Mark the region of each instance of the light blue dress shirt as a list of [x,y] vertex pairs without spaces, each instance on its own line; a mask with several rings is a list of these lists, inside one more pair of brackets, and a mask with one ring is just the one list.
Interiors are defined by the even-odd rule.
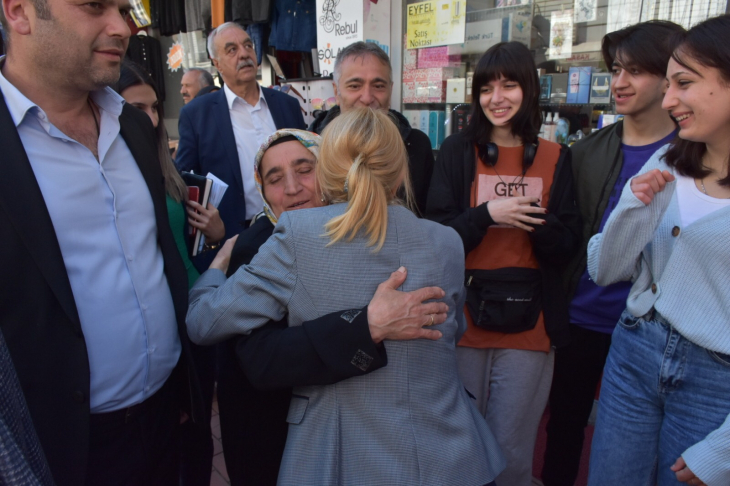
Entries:
[[94,92],[90,95],[100,112],[99,160],[83,145],[68,137],[52,124],[43,110],[27,98],[0,74],[0,86],[46,203],[61,250],[87,346],[90,369],[90,405],[92,413],[109,412],[140,403],[161,388],[177,363],[181,349],[172,297],[164,271],[164,262],[157,240],[157,229],[152,199],[144,179],[120,132],[119,118],[124,100],[109,88]]

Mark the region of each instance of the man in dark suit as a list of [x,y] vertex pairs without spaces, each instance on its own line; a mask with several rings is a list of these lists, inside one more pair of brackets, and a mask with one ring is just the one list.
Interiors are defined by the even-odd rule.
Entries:
[[8,277],[0,285],[0,325],[39,439],[56,485],[177,485],[177,437],[181,408],[177,396],[198,397],[189,412],[198,417],[202,408],[198,394],[182,387],[197,381],[184,365],[189,348],[184,325],[187,298],[186,274],[168,223],[163,180],[150,118],[127,104],[107,86],[116,81],[130,34],[125,18],[131,6],[124,0],[87,4],[69,3],[62,0],[4,0],[1,20],[9,41],[8,55],[0,63],[0,159],[4,175],[0,180],[0,272]]
[[[237,23],[227,22],[212,31],[208,39],[208,51],[225,84],[224,89],[193,100],[181,110],[179,122],[180,140],[175,163],[181,171],[192,171],[204,175],[211,172],[229,185],[218,208],[226,229],[226,238],[237,235],[264,206],[256,188],[253,173],[254,157],[260,145],[276,130],[282,128],[305,128],[302,112],[297,100],[288,95],[260,86],[256,79],[257,66],[254,45],[247,33]],[[212,260],[213,252],[207,252],[194,263],[203,272]]]

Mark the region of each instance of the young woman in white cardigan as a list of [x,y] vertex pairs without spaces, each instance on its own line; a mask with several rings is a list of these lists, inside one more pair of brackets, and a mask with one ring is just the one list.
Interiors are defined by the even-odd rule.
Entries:
[[596,235],[589,243],[588,270],[599,286],[630,279],[634,282],[624,312],[614,333],[603,381],[590,464],[589,485],[688,485],[727,486],[730,482],[730,180],[728,169],[730,145],[730,15],[707,20],[675,38],[675,47],[667,72],[668,87],[663,104],[679,125],[679,138],[655,154],[624,191],[602,234]]

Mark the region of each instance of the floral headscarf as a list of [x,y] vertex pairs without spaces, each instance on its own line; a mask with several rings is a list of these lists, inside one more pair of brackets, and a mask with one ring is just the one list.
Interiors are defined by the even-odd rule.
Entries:
[[264,212],[269,220],[275,225],[279,219],[274,214],[265,198],[262,185],[262,180],[259,168],[265,152],[270,147],[272,143],[281,138],[288,136],[293,136],[318,159],[319,157],[319,148],[321,141],[321,137],[314,133],[302,130],[294,129],[282,129],[273,133],[260,147],[255,157],[254,168],[254,175],[257,188],[264,202],[263,207]]

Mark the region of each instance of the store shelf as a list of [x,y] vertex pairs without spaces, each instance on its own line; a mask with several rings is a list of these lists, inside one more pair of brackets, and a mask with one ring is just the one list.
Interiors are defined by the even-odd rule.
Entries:
[[573,106],[578,107],[586,106],[601,107],[610,107],[613,103],[576,103],[554,102],[548,102],[540,101],[540,106],[544,106],[573,107]]
[[[547,102],[541,101],[539,106],[577,107],[587,106],[600,107],[611,107],[613,103],[577,103],[555,102]],[[457,103],[437,102],[404,102],[403,105],[424,106],[436,105],[440,106],[451,105],[471,105],[470,102]]]
[[465,104],[469,105],[472,103],[468,103],[464,102],[462,103],[442,102],[403,102],[404,105],[456,105],[460,105]]

